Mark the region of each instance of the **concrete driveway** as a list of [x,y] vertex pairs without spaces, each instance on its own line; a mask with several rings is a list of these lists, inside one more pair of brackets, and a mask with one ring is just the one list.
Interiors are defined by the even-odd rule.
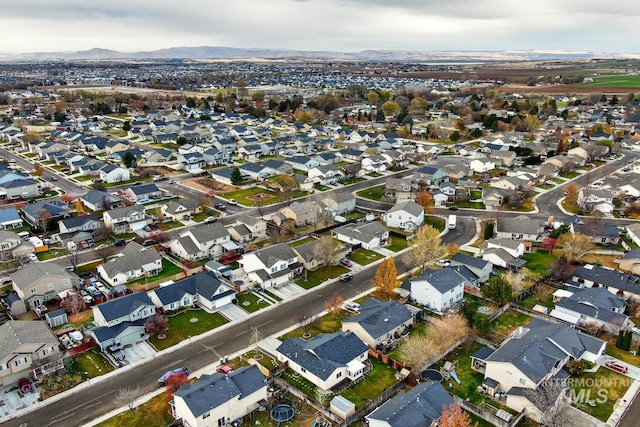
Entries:
[[250,315],[246,311],[234,304],[227,304],[222,307],[218,309],[218,312],[231,321],[235,321],[245,319]]
[[603,363],[601,369],[609,369],[603,364],[609,361],[614,361],[623,365],[628,366],[628,372],[619,374],[626,376],[635,380],[640,380],[640,368],[608,355],[605,354]]
[[145,341],[140,342],[125,346],[122,350],[126,356],[126,360],[129,364],[137,362],[143,360],[151,358],[157,353],[150,344]]
[[4,421],[13,417],[16,412],[29,406],[37,403],[40,396],[37,390],[34,387],[34,391],[24,394],[19,391],[17,383],[14,383],[4,387],[0,387],[0,423],[4,422]]
[[283,285],[278,285],[278,287],[272,287],[268,290],[273,293],[282,299],[285,299],[293,297],[297,295],[304,294],[306,290],[300,286],[292,282],[288,282]]

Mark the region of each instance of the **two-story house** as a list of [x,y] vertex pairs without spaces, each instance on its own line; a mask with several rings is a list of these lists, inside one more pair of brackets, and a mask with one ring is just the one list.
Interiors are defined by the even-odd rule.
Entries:
[[144,206],[135,205],[111,210],[103,212],[103,220],[106,226],[112,229],[115,234],[122,234],[132,232],[143,229],[147,225],[152,223],[152,219],[151,216],[146,214]]
[[172,253],[183,259],[190,261],[195,261],[210,257],[216,258],[228,251],[233,251],[240,248],[231,239],[230,235],[226,228],[219,222],[215,222],[210,224],[200,224],[181,231],[178,237],[170,241],[167,246],[171,249]]
[[0,260],[18,259],[34,252],[34,246],[29,242],[24,240],[15,233],[3,230],[0,230]]
[[153,316],[156,312],[156,307],[146,292],[136,292],[93,306],[94,323],[97,327],[89,332],[103,351],[110,347],[121,348],[127,345],[144,340],[148,337],[144,324],[147,318]]
[[162,216],[168,221],[179,221],[192,219],[193,215],[203,212],[203,205],[198,200],[192,199],[180,199],[178,200],[172,200],[164,204],[159,207]]
[[12,274],[12,284],[14,290],[25,304],[28,309],[35,309],[49,301],[60,299],[59,294],[63,294],[73,289],[73,285],[77,286],[79,282],[78,276],[65,270],[61,265],[55,263],[33,262],[20,268]]
[[234,220],[234,222],[226,227],[229,234],[233,240],[239,243],[247,243],[256,240],[267,238],[267,222],[259,218],[244,214],[239,214]]
[[401,287],[405,294],[410,294],[410,298],[429,309],[439,312],[443,312],[461,301],[464,293],[465,277],[459,273],[456,269],[450,268],[437,269],[439,270],[429,269],[425,270],[417,279],[409,279],[402,283]]
[[265,288],[281,285],[292,279],[294,275],[301,272],[302,266],[298,261],[298,256],[289,246],[284,243],[280,243],[243,255],[239,262],[242,269],[248,277],[249,281]]
[[367,298],[360,305],[360,309],[357,315],[349,317],[345,317],[342,321],[342,331],[350,331],[354,333],[364,342],[372,348],[376,348],[385,341],[396,338],[414,323],[415,318],[414,313],[398,301],[382,301],[375,298]]
[[407,231],[412,231],[418,229],[424,222],[424,207],[412,201],[404,201],[397,203],[382,216],[383,220],[388,227],[396,228]]

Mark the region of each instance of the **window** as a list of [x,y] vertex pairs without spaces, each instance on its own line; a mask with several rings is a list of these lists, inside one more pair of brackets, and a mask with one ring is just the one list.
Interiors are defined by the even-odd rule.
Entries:
[[271,270],[272,274],[273,273],[277,272],[278,268],[277,270],[277,265],[276,267],[272,267]]
[[65,286],[69,286],[71,284],[70,279],[64,279],[64,282],[63,282]]
[[24,364],[27,363],[27,358],[25,357],[20,359],[15,360],[15,366],[19,366]]
[[47,286],[48,290],[54,290],[54,288],[55,288],[53,283],[49,283]]
[[36,294],[37,292],[37,288],[31,288],[30,290],[31,294]]
[[338,372],[336,375],[336,378],[340,378],[342,376],[342,372]]
[[526,385],[526,380],[524,378],[520,378],[519,381],[520,384],[522,385]]
[[44,349],[43,350],[42,352],[45,356],[53,352],[53,347],[49,347]]
[[203,414],[202,418],[205,419],[209,417],[210,417],[211,413],[210,415],[210,412],[205,412],[207,413]]
[[218,423],[217,421],[219,427],[224,427],[226,423],[226,421],[225,417],[222,417],[218,419]]
[[8,364],[0,364],[0,371],[8,369]]

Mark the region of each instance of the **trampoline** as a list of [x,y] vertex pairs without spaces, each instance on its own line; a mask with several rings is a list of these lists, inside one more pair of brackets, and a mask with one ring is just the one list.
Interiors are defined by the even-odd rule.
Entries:
[[443,379],[443,375],[437,370],[432,369],[429,369],[422,371],[420,375],[423,380],[438,382],[441,382]]
[[294,417],[295,413],[293,408],[289,405],[282,404],[278,404],[271,409],[270,416],[272,420],[278,423],[286,422],[290,420]]

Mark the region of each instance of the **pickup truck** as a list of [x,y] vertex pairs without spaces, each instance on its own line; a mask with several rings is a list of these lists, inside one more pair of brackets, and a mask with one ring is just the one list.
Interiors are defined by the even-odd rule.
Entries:
[[189,374],[189,370],[185,367],[181,367],[173,370],[168,371],[159,378],[158,381],[159,386],[164,386],[166,382],[171,376],[176,375],[184,374],[187,375]]

